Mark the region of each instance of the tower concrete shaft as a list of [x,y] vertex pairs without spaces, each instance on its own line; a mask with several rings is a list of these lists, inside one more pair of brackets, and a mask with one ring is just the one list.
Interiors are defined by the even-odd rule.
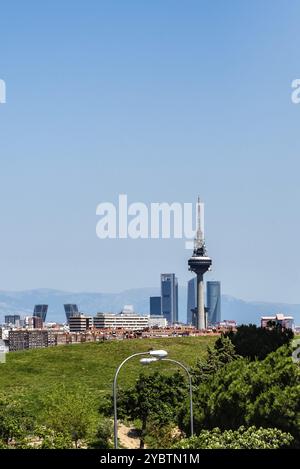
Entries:
[[203,274],[198,272],[197,277],[197,310],[196,325],[197,329],[198,329],[202,330],[206,328],[205,313],[204,292],[204,285]]

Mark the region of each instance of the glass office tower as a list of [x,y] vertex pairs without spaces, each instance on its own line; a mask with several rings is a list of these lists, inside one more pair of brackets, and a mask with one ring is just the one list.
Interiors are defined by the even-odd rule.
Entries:
[[208,319],[208,323],[211,325],[221,322],[221,285],[220,281],[207,281],[207,299]]
[[33,316],[41,318],[44,323],[46,321],[46,317],[48,309],[48,305],[35,305],[34,310]]
[[167,320],[169,324],[173,324],[178,322],[178,281],[174,273],[169,274],[161,274],[161,306],[162,314]]
[[5,315],[5,324],[11,324],[16,325],[20,320],[20,315]]
[[71,316],[78,315],[79,311],[77,305],[75,304],[65,304],[64,307],[67,321],[69,324],[69,320]]
[[151,317],[153,315],[157,316],[158,315],[162,315],[161,302],[161,298],[160,296],[156,296],[154,297],[150,297],[150,313]]
[[187,324],[190,325],[195,325],[195,315],[194,311],[196,307],[197,301],[197,289],[196,276],[188,281],[187,302]]

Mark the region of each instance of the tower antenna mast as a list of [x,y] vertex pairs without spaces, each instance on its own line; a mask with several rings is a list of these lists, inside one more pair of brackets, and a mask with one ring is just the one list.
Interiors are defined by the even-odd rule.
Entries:
[[197,229],[196,236],[194,244],[194,250],[195,252],[201,249],[205,249],[205,245],[203,233],[201,225],[201,203],[200,198],[198,195],[197,206]]

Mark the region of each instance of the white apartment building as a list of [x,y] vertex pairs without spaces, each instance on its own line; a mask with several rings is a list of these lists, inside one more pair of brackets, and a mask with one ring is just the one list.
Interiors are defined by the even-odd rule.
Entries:
[[167,320],[164,316],[160,315],[150,315],[149,318],[149,327],[163,328],[167,327]]
[[132,330],[141,330],[149,327],[149,317],[147,316],[139,315],[134,312],[132,307],[126,306],[121,313],[117,314],[112,313],[108,312],[99,312],[94,318],[94,328],[122,328]]

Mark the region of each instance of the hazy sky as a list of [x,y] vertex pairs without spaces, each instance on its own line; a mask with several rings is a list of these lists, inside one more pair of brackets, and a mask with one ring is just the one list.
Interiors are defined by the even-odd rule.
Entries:
[[12,0],[0,6],[0,76],[7,84],[7,103],[0,106],[0,290],[47,287],[77,291],[118,291],[129,288],[159,285],[160,272],[176,272],[182,286],[191,277],[187,269],[188,252],[182,240],[99,240],[96,236],[96,205],[102,201],[116,202],[119,193],[126,193],[130,202],[193,202],[199,193],[206,204],[206,240],[209,253],[213,259],[213,271],[208,277],[221,280],[223,292],[247,299],[300,302],[300,184],[300,105],[291,103],[291,81],[300,77],[299,33],[300,5],[299,0],[211,0],[179,1],[53,0],[49,2]]

